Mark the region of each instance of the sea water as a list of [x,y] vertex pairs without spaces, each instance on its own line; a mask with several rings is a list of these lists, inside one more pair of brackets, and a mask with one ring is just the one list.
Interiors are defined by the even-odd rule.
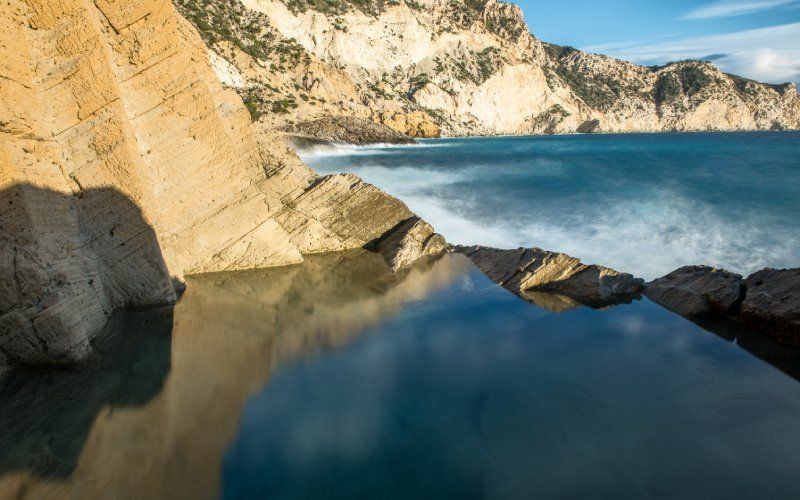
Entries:
[[795,499],[800,488],[800,353],[729,324],[701,327],[644,299],[605,310],[546,308],[554,301],[526,302],[490,281],[462,255],[451,255],[393,274],[379,255],[362,252],[310,256],[299,266],[187,277],[188,289],[174,308],[119,313],[92,346],[97,355],[82,365],[61,369],[19,368],[0,378],[0,498],[510,498],[746,498]]
[[764,267],[800,267],[800,132],[757,132],[753,133],[699,133],[543,136],[425,140],[414,146],[386,147],[337,147],[306,151],[302,156],[321,173],[352,172],[401,199],[453,243],[486,245],[503,248],[536,247],[560,251],[651,280],[686,264],[707,264],[746,274]]

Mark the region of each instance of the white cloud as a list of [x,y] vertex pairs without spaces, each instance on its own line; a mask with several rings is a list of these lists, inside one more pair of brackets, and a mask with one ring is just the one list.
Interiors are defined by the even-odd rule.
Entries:
[[800,82],[800,22],[788,24],[716,35],[694,37],[666,42],[654,43],[638,43],[634,42],[598,45],[582,48],[586,51],[600,53],[641,64],[661,64],[672,61],[688,59],[704,59],[714,54],[714,62],[724,71],[761,81],[772,83],[780,83],[789,81]]
[[748,0],[744,1],[728,0],[722,0],[715,2],[706,4],[691,11],[684,15],[682,19],[705,19],[743,15],[771,9],[798,2],[795,0]]

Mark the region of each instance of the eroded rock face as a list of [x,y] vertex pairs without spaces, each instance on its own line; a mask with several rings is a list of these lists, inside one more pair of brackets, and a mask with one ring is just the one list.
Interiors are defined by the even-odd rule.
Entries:
[[[562,253],[550,252],[536,248],[529,249],[503,250],[477,246],[473,247],[456,247],[456,251],[463,253],[492,280],[524,298],[526,292],[550,292],[566,297],[582,305],[593,307],[601,307],[630,301],[637,296],[643,285],[643,280],[636,278],[631,275],[600,266],[583,264],[580,260]],[[569,308],[567,302],[560,300],[561,307]]]
[[[573,133],[595,122],[594,132],[797,129],[800,125],[800,101],[795,84],[769,85],[729,75],[707,61],[684,61],[659,67],[648,67],[542,42],[531,34],[520,9],[511,2],[446,0],[301,2],[294,0],[243,0],[228,2],[174,0],[184,14],[200,27],[210,48],[237,68],[245,83],[224,63],[217,64],[219,77],[232,84],[256,111],[257,118],[275,127],[323,115],[358,116],[376,121],[414,137],[487,135],[494,134]],[[260,28],[257,34],[248,29],[254,24]]]
[[147,305],[175,300],[173,284],[189,274],[301,263],[304,254],[363,247],[413,215],[403,203],[352,176],[319,177],[277,139],[257,135],[239,95],[221,85],[209,62],[208,52],[194,28],[177,14],[169,0],[108,1],[56,0],[9,0],[0,7],[0,276],[0,360],[22,363],[72,362],[89,354],[89,340],[101,329],[112,309],[132,305]]
[[322,118],[298,123],[282,128],[287,132],[300,138],[308,138],[335,143],[347,143],[360,145],[381,143],[398,144],[413,144],[415,141],[409,137],[385,125],[366,119],[347,116],[328,116]]
[[421,258],[439,255],[447,251],[448,247],[443,236],[435,232],[432,226],[420,218],[415,216],[403,221],[376,241],[368,245],[368,248],[375,250],[382,255],[393,270],[409,267]]
[[654,280],[646,285],[645,295],[655,302],[684,316],[692,317],[716,314],[722,316],[736,314],[745,293],[744,281],[740,275],[707,266],[687,266],[676,270],[661,278]]
[[588,120],[581,124],[576,130],[577,133],[585,134],[589,134],[594,133],[598,131],[600,127],[600,121],[596,119],[592,120]]
[[781,342],[800,347],[800,268],[782,270],[766,269],[757,272],[749,276],[746,280],[747,293],[741,305],[741,321],[751,327],[768,332]]

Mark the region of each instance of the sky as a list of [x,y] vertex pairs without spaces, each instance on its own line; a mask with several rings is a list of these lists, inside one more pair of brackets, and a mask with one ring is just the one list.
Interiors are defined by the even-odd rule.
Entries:
[[600,53],[641,64],[650,65],[685,59],[711,60],[727,72],[769,83],[800,82],[800,0],[561,0],[555,1],[529,0],[512,0],[523,8],[531,31],[541,40],[562,45],[569,45],[589,52]]

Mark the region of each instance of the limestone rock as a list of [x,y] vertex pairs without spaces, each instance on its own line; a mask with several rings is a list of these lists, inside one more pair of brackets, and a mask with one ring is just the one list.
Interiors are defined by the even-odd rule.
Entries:
[[779,270],[773,269],[765,269],[752,274],[746,279],[747,293],[741,305],[741,321],[749,326],[769,333],[781,342],[800,347],[800,268]]
[[717,269],[707,266],[685,266],[647,284],[644,292],[647,297],[665,307],[687,317],[718,315],[723,316],[736,313],[745,293],[744,283],[741,276],[721,269]]
[[372,249],[383,255],[393,271],[410,266],[421,258],[439,255],[447,251],[447,245],[443,237],[434,231],[430,224],[415,216],[403,221],[380,238],[366,247]]
[[[541,41],[531,34],[519,6],[495,0],[467,2],[450,0],[301,2],[293,0],[245,0],[229,2],[204,2],[200,0],[174,0],[184,14],[199,26],[211,49],[237,67],[248,83],[243,87],[224,63],[215,65],[221,78],[233,85],[255,111],[259,120],[276,127],[324,115],[354,116],[379,122],[412,137],[589,132],[598,121],[604,132],[629,132],[796,129],[800,126],[800,101],[795,84],[769,85],[730,75],[708,62],[684,61],[659,67],[646,67]],[[256,24],[261,30],[256,35],[247,30]]]
[[643,284],[642,280],[625,273],[620,273],[612,269],[600,266],[583,264],[580,260],[562,253],[550,252],[536,248],[528,249],[504,250],[475,246],[473,247],[456,247],[456,251],[463,253],[492,280],[511,291],[524,297],[524,293],[530,291],[555,293],[591,307],[601,307],[630,301],[637,296]]
[[315,120],[305,121],[289,126],[284,127],[283,130],[297,136],[335,143],[345,143],[361,145],[378,143],[401,144],[413,144],[415,141],[407,136],[396,131],[388,126],[365,119],[345,116],[327,116]]
[[413,138],[437,138],[441,136],[441,128],[429,114],[423,111],[383,111],[377,113],[376,119],[385,125],[401,133]]
[[90,354],[90,342],[115,308],[169,302],[175,299],[174,285],[190,274],[301,263],[304,254],[363,247],[414,214],[401,202],[349,175],[320,178],[276,137],[259,136],[239,95],[222,85],[214,71],[225,71],[229,85],[242,86],[249,76],[216,59],[213,65],[199,35],[168,0],[141,0],[134,2],[63,0],[7,0],[0,8],[0,277],[0,361],[20,363],[58,363],[79,360]]

